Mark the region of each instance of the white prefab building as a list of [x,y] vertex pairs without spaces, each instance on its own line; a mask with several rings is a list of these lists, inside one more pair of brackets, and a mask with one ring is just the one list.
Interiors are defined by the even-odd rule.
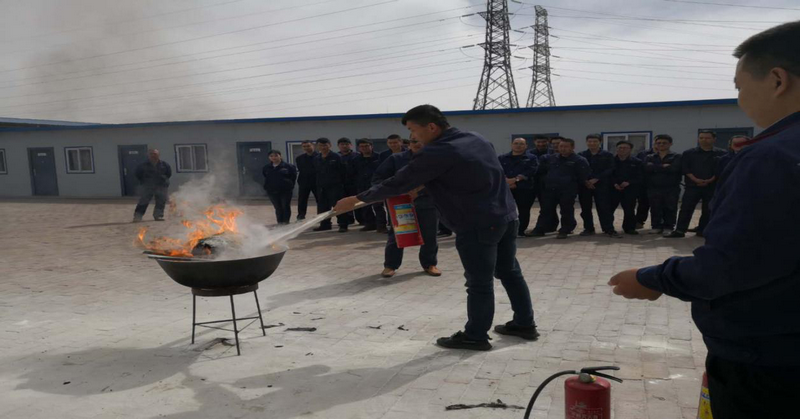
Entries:
[[[385,137],[394,133],[405,136],[406,130],[400,123],[401,114],[366,115],[126,124],[84,124],[0,119],[0,197],[47,196],[76,197],[117,197],[137,194],[134,167],[146,159],[147,148],[159,149],[163,160],[173,167],[172,189],[194,178],[211,175],[230,180],[230,195],[235,196],[262,196],[261,169],[267,162],[267,153],[272,149],[281,150],[285,160],[293,161],[300,151],[300,141],[327,137],[335,144],[340,137],[373,139],[377,150],[385,149]],[[673,150],[680,151],[695,147],[698,130],[709,129],[717,131],[719,147],[726,147],[728,139],[735,134],[754,135],[760,130],[739,110],[734,99],[556,107],[505,110],[445,112],[451,124],[461,129],[479,132],[494,144],[498,153],[509,152],[511,139],[518,137],[530,139],[536,134],[559,135],[576,140],[577,151],[585,149],[583,138],[590,133],[601,133],[606,150],[623,138],[634,142],[637,151],[651,146],[654,134],[670,134],[675,140]]]

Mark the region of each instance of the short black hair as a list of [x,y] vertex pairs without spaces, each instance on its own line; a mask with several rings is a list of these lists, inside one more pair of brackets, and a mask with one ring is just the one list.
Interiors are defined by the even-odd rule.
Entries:
[[574,147],[575,146],[575,142],[573,139],[569,138],[560,138],[561,143],[562,142],[565,142],[570,144]]
[[406,112],[401,121],[402,125],[406,125],[409,122],[414,122],[415,124],[424,126],[433,123],[442,129],[446,129],[450,127],[449,123],[443,113],[439,109],[431,105],[427,104],[415,107]]
[[657,141],[662,139],[666,140],[671,144],[673,143],[673,139],[670,135],[666,134],[659,134],[655,136],[654,141]]
[[370,145],[374,145],[373,144],[372,140],[365,138],[360,139],[356,140],[356,145],[359,145],[365,143]]
[[698,138],[700,134],[709,134],[713,136],[711,137],[715,139],[717,138],[717,134],[714,131],[710,130],[700,130],[698,133]]
[[546,136],[542,135],[538,135],[534,137],[534,142],[539,141],[548,141],[548,143],[550,139]]
[[352,143],[350,139],[346,137],[341,137],[337,142],[337,144],[345,143],[349,144],[353,144]]
[[270,155],[270,156],[276,154],[280,156],[282,155],[280,151],[275,149],[273,149],[267,154]]
[[798,41],[800,41],[800,21],[795,21],[776,26],[752,36],[746,40],[736,48],[733,56],[740,59],[744,56],[743,68],[758,79],[765,77],[770,70],[777,67],[782,68],[794,76],[800,77],[800,53],[798,53]]
[[600,134],[592,133],[593,134],[589,134],[586,136],[586,140],[588,140],[592,138],[597,139],[602,141],[602,137]]
[[316,143],[319,144],[330,144],[330,140],[327,138],[323,137],[318,139],[317,139]]
[[626,144],[627,145],[631,147],[629,148],[633,149],[634,146],[632,142],[625,140],[621,140],[616,143],[615,147],[617,147],[620,145]]
[[387,140],[402,140],[402,137],[400,135],[394,134],[392,134],[387,137]]
[[308,140],[304,140],[301,142],[301,146],[303,144],[312,144],[312,141]]
[[564,140],[565,138],[559,135],[554,136],[550,137],[550,141],[557,139],[558,140]]

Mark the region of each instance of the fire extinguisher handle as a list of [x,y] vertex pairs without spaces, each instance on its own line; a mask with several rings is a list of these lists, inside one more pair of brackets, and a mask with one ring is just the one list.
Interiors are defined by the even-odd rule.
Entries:
[[606,374],[598,372],[594,372],[591,374],[597,376],[601,377],[621,383],[623,382],[623,380],[619,378]]
[[617,371],[621,368],[617,366],[599,366],[597,367],[588,367],[581,369],[580,373],[585,373],[602,377],[608,379],[616,381],[621,383],[623,380],[598,371],[611,370]]

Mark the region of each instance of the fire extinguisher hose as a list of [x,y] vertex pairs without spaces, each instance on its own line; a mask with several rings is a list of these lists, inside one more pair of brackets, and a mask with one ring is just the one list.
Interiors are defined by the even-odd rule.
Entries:
[[601,366],[599,367],[590,367],[584,368],[579,371],[571,370],[567,370],[559,372],[549,377],[541,383],[533,395],[528,404],[525,414],[524,419],[529,419],[535,402],[541,393],[548,384],[559,377],[566,375],[573,375],[588,374],[597,376],[616,381],[621,383],[623,380],[600,372],[598,371],[607,370],[618,370],[621,368],[614,366]]

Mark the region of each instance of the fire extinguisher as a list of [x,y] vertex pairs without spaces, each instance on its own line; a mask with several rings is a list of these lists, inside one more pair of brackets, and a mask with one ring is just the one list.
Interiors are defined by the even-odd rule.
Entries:
[[417,246],[424,244],[412,198],[408,195],[401,195],[387,199],[387,204],[398,248],[403,248]]
[[524,418],[529,419],[535,402],[547,384],[559,377],[565,375],[577,375],[566,379],[565,384],[565,419],[611,419],[610,384],[606,379],[612,380],[622,383],[621,379],[599,372],[605,370],[619,370],[620,368],[615,366],[586,367],[579,371],[571,370],[563,371],[555,374],[546,379],[537,389],[528,404]]

